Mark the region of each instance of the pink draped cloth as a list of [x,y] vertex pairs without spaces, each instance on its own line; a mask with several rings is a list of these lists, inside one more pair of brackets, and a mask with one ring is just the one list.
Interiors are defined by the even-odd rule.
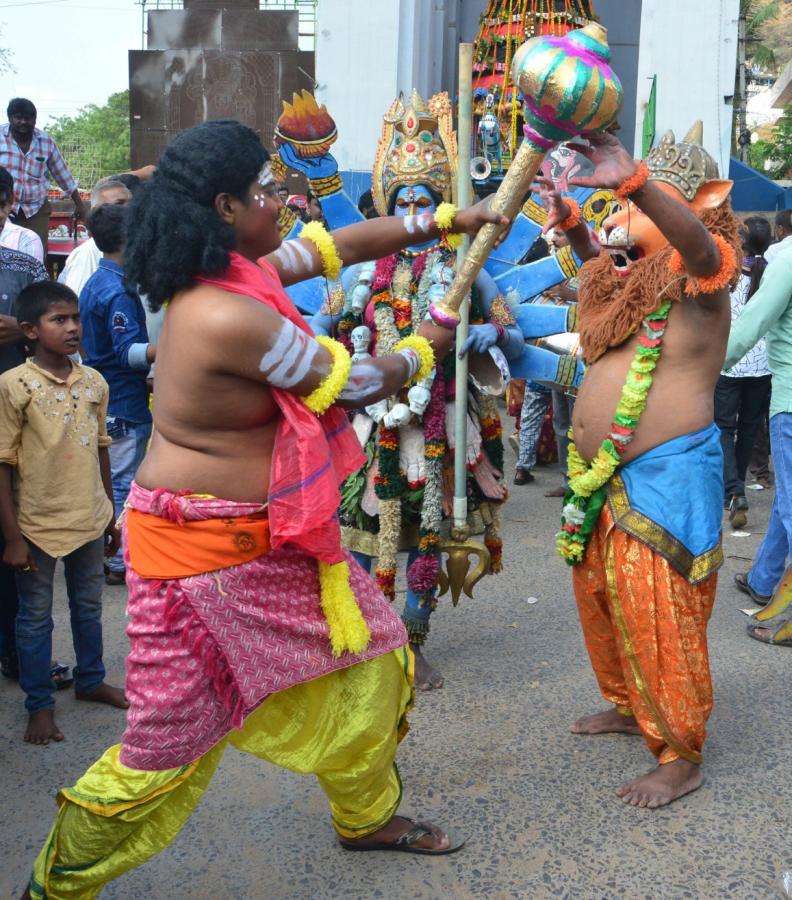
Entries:
[[[351,586],[372,636],[364,654],[332,656],[327,623],[321,609],[317,561],[312,555],[284,546],[247,563],[168,582],[144,579],[134,572],[127,557],[127,574],[130,653],[127,659],[126,693],[130,703],[120,757],[123,764],[137,770],[162,770],[187,764],[206,752],[271,694],[403,647],[408,639],[403,624],[373,580],[345,550],[342,555],[349,565]],[[178,522],[252,515],[262,510],[259,504],[186,496],[163,489],[149,491],[133,483],[128,502],[133,509]]]
[[[365,455],[344,411],[334,405],[321,417],[315,416],[295,394],[279,389],[269,388],[280,412],[273,452],[268,499],[268,515],[273,548],[290,546],[304,551],[327,563],[338,563],[343,557],[340,528],[337,513],[341,500],[339,488],[344,479],[365,464]],[[263,257],[257,265],[232,251],[228,269],[219,276],[201,276],[196,281],[250,297],[270,307],[308,334],[314,334],[284,290],[275,269]]]

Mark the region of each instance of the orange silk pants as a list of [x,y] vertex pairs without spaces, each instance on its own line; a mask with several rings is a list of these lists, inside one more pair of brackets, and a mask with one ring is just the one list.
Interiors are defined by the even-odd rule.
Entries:
[[663,557],[627,533],[615,527],[610,509],[606,502],[582,563],[573,568],[574,590],[587,648],[602,695],[625,715],[634,714],[648,746],[662,764],[681,758],[699,764],[713,700],[706,634],[706,630],[716,595],[717,573],[692,586]]

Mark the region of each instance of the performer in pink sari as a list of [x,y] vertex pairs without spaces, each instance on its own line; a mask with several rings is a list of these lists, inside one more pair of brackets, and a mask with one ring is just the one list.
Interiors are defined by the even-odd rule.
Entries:
[[[374,402],[422,376],[450,347],[453,334],[429,322],[386,357],[354,364],[344,347],[328,338],[314,338],[282,287],[322,273],[333,279],[341,265],[391,254],[410,242],[416,223],[433,237],[444,234],[430,216],[418,223],[385,218],[349,226],[331,237],[318,223],[304,229],[300,239],[281,245],[276,220],[281,207],[266,152],[253,131],[235,122],[209,122],[182,133],[167,147],[155,176],[131,205],[125,267],[155,310],[170,301],[158,349],[153,440],[131,492],[124,523],[129,592],[128,724],[121,744],[110,748],[79,781],[59,794],[60,810],[24,896],[50,899],[95,897],[105,883],[169,845],[193,810],[228,744],[299,772],[316,774],[330,802],[332,820],[343,847],[357,850],[390,849],[430,854],[451,853],[465,842],[435,827],[395,816],[402,790],[394,760],[412,696],[412,659],[403,625],[374,583],[341,547],[337,512],[340,482],[362,463],[362,454],[341,407]],[[452,229],[474,234],[484,222],[506,223],[485,209],[456,212]]]

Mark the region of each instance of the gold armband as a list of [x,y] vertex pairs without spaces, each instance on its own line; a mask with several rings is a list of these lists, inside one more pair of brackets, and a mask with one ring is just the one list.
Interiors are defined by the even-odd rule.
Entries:
[[343,187],[342,177],[338,172],[333,175],[321,178],[313,178],[309,180],[311,190],[320,198],[324,198],[330,195],[341,191]]

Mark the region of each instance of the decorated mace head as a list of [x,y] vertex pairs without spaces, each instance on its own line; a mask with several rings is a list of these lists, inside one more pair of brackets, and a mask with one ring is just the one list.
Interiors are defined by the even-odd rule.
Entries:
[[555,144],[569,140],[575,135],[603,131],[615,122],[623,103],[623,90],[620,81],[610,66],[610,49],[607,42],[607,30],[597,23],[591,23],[584,28],[572,31],[563,36],[538,36],[524,43],[515,55],[512,65],[512,78],[524,96],[525,137],[537,149],[545,151]]

